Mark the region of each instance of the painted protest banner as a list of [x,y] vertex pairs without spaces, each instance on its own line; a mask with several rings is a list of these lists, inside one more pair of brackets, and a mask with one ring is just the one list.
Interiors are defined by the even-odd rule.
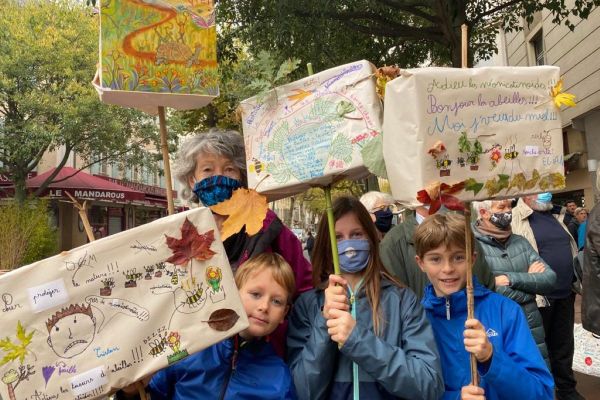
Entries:
[[201,108],[219,95],[216,47],[215,9],[212,0],[203,0],[192,2],[177,0],[147,1],[115,0],[101,3],[100,65],[94,84],[102,100],[107,103],[136,108],[156,115],[158,106],[164,106],[182,110]]
[[535,67],[498,67],[467,69],[441,68],[423,68],[402,71],[401,76],[386,85],[383,153],[394,198],[409,205],[441,203],[450,207],[462,201],[509,197],[564,188],[562,127],[557,103],[560,98],[559,68],[550,66]]
[[371,152],[372,146],[381,145],[381,107],[375,87],[374,67],[365,60],[333,68],[277,88],[267,93],[243,101],[241,105],[248,171],[248,185],[273,199],[285,197],[302,191],[314,186],[325,186],[343,178],[354,179],[367,176],[369,172],[363,161],[363,154]]
[[0,397],[7,399],[70,399],[99,398],[247,328],[248,322],[211,211],[204,207],[164,218],[142,226],[101,239],[75,249],[18,269],[0,277],[0,323],[2,330],[0,346]]

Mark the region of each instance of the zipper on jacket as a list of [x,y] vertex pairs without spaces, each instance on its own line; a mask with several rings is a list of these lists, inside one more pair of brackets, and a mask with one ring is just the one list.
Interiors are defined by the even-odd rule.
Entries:
[[235,373],[239,348],[239,336],[235,334],[234,341],[234,349],[233,354],[231,360],[230,368],[226,378],[224,381],[220,397],[218,397],[222,400],[225,398],[226,391],[230,380],[234,373]]
[[446,316],[447,320],[450,320],[450,302],[448,297],[446,297]]

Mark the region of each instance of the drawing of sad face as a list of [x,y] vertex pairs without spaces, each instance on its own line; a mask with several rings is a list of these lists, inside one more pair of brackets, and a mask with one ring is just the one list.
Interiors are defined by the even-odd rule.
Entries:
[[96,322],[89,305],[87,306],[71,305],[69,308],[61,310],[48,320],[47,325],[49,335],[47,341],[49,346],[52,348],[56,355],[62,358],[71,358],[80,354],[87,349],[92,342],[95,336]]

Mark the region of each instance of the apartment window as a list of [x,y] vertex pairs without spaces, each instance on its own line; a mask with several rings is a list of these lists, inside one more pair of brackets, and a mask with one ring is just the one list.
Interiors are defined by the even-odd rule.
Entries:
[[543,39],[543,33],[541,30],[532,38],[531,43],[533,50],[535,62],[535,65],[545,65],[545,55]]

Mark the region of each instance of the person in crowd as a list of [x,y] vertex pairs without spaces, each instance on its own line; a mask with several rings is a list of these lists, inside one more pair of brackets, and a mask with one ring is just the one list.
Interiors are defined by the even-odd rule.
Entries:
[[[237,131],[226,131],[213,130],[191,136],[181,145],[175,161],[174,174],[181,185],[180,196],[184,201],[209,207],[231,198],[233,191],[239,188],[247,186],[246,159],[243,137]],[[310,263],[304,256],[301,242],[293,232],[285,226],[273,211],[269,209],[260,232],[251,236],[247,235],[244,228],[238,233],[227,238],[223,243],[230,265],[234,271],[249,258],[264,252],[277,252],[290,264],[294,272],[297,291],[294,296],[312,288],[312,275]],[[284,355],[286,323],[273,334],[273,344],[280,355]],[[219,230],[226,217],[213,212]]]
[[390,194],[377,191],[370,191],[360,196],[360,201],[368,211],[376,227],[380,237],[380,239],[384,237],[387,232],[389,232],[393,225],[393,219],[394,215],[393,210],[395,207],[395,202],[393,198]]
[[574,341],[573,330],[575,313],[574,309],[575,293],[571,288],[574,281],[573,260],[577,253],[577,245],[566,226],[558,220],[559,215],[553,213],[552,194],[548,193],[522,197],[512,211],[512,232],[526,238],[543,259],[555,272],[557,277],[554,290],[545,297],[538,297],[538,306],[543,320],[546,344],[548,349],[552,372],[556,386],[556,399],[561,400],[582,400],[583,398],[576,390],[576,382],[572,368],[574,348]]
[[[292,297],[295,292],[294,274],[289,264],[277,253],[262,253],[250,259],[238,268],[235,275],[235,282],[239,289],[240,297],[250,325],[237,335],[216,344],[154,374],[147,387],[153,400],[217,399],[296,399],[292,378],[288,367],[274,351],[267,338],[282,322],[291,305]],[[117,399],[138,398],[138,385],[133,384],[117,393]]]
[[587,217],[587,210],[581,207],[577,207],[573,214],[573,219],[572,217],[567,225],[566,223],[567,229],[568,227],[569,232],[574,239],[577,244],[579,242],[579,238],[578,234],[580,227],[582,223]]
[[[384,265],[389,268],[390,272],[403,283],[413,290],[420,300],[423,295],[425,286],[429,283],[427,276],[418,266],[415,260],[414,237],[415,230],[429,214],[428,208],[421,206],[412,211],[406,213],[404,221],[392,228],[386,235],[381,242],[380,247],[381,257]],[[484,257],[478,257],[473,268],[474,273],[482,284],[494,291],[495,279],[488,266]],[[476,253],[481,254],[481,249],[479,243],[476,243]]]
[[548,355],[542,318],[537,306],[536,299],[537,294],[547,294],[553,292],[556,279],[556,274],[544,261],[525,238],[512,233],[511,227],[512,215],[511,200],[485,201],[473,202],[473,207],[478,217],[472,228],[476,240],[481,244],[482,252],[481,256],[485,258],[495,277],[496,292],[513,300],[519,304],[525,313],[527,321],[540,352],[549,367]]
[[378,235],[367,210],[356,198],[340,197],[334,201],[333,209],[341,275],[334,275],[329,227],[326,215],[322,217],[318,228],[313,256],[313,273],[315,289],[301,295],[295,303],[289,318],[288,346],[288,360],[299,399],[315,400],[324,399],[438,399],[444,393],[438,354],[431,328],[414,294],[391,276],[380,260],[378,245]]
[[305,245],[305,250],[306,250],[308,254],[310,259],[312,260],[312,253],[314,246],[314,236],[313,236],[311,231],[308,231],[308,232]]
[[[440,354],[445,385],[444,399],[494,400],[519,398],[526,399],[553,399],[553,380],[532,336],[523,311],[515,302],[484,287],[474,277],[475,318],[467,319],[467,308],[466,281],[467,277],[466,246],[467,240],[474,244],[473,236],[470,230],[465,231],[465,217],[457,214],[436,214],[426,219],[417,229],[415,234],[416,260],[419,266],[428,276],[431,283],[426,287],[423,302],[427,316],[432,325]],[[471,385],[470,354],[474,355],[477,361],[477,371],[480,377],[480,386]]]
[[[587,225],[587,232],[585,236],[585,244],[583,252],[582,281],[582,292],[581,319],[583,328],[597,335],[600,335],[600,205],[596,204],[592,209],[588,218]],[[600,191],[600,170],[596,171],[596,186]]]
[[575,216],[575,211],[578,207],[576,202],[572,199],[568,199],[565,203],[565,211],[563,215],[561,212],[562,219],[563,217],[562,221],[567,227],[571,221]]
[[[175,160],[174,175],[181,185],[180,194],[183,200],[209,207],[229,199],[234,190],[247,186],[246,159],[243,137],[237,132],[212,130],[194,135],[181,144]],[[296,278],[297,288],[300,292],[308,290],[311,286],[311,269],[310,264],[303,255],[301,243],[294,233],[282,223],[273,211],[269,210],[260,232],[252,236],[247,235],[244,228],[223,242],[228,258],[233,270],[249,258],[265,251],[275,251],[282,255],[292,267]],[[226,217],[213,213],[219,229]]]
[[574,236],[575,241],[576,239],[577,245],[579,250],[583,249],[585,242],[585,234],[587,226],[588,210],[584,208],[578,208],[575,212],[575,218],[577,221],[578,226],[577,227],[576,236]]

